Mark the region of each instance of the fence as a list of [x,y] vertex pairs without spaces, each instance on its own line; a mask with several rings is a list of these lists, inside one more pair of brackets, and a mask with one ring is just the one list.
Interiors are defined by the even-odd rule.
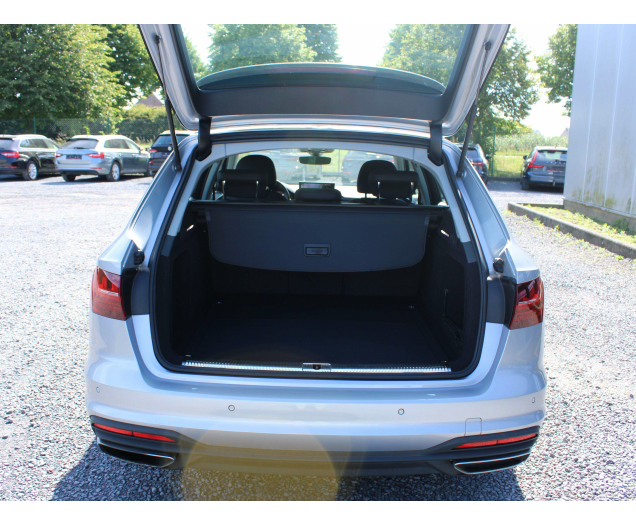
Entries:
[[[167,117],[162,116],[153,118],[83,118],[58,119],[40,118],[8,119],[0,119],[0,134],[40,134],[60,143],[75,135],[87,135],[116,134],[128,137],[136,142],[145,144],[153,142],[157,135],[168,129]],[[176,120],[175,125],[178,129],[182,129]]]

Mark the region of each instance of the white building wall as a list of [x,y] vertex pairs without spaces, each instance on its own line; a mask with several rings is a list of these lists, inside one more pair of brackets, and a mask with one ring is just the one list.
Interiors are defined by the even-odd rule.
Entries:
[[564,193],[565,208],[595,214],[604,221],[625,217],[631,224],[636,218],[636,25],[579,25],[575,63],[569,147]]

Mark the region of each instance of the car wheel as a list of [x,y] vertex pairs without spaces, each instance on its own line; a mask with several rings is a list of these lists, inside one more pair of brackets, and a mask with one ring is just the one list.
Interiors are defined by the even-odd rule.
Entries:
[[145,177],[152,177],[153,175],[153,174],[150,169],[150,166],[148,166],[144,174]]
[[110,172],[106,177],[107,181],[111,182],[115,182],[120,180],[120,167],[118,163],[117,162],[113,162]]
[[526,190],[526,191],[530,189],[530,187],[526,180],[522,178],[521,181],[521,186],[522,190]]
[[72,182],[76,180],[77,175],[66,174],[62,174],[62,177],[64,181],[68,182]]
[[484,175],[483,178],[484,185],[487,186],[489,179],[490,178],[486,175]]
[[24,180],[29,181],[35,181],[38,177],[38,167],[36,163],[32,161],[29,161],[26,166],[23,176]]

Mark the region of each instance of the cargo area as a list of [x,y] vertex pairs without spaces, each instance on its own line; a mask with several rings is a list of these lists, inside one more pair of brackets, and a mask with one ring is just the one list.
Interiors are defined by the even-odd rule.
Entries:
[[[325,372],[370,376],[374,374],[455,373],[469,368],[475,356],[481,306],[479,266],[473,255],[467,256],[467,246],[458,241],[449,209],[366,209],[338,214],[342,207],[317,206],[295,209],[293,204],[236,205],[215,203],[192,204],[179,234],[161,254],[157,268],[155,324],[161,358],[166,366],[199,373],[228,373],[252,375],[296,373],[314,375]],[[301,248],[303,240],[328,240],[329,257],[311,257]]]

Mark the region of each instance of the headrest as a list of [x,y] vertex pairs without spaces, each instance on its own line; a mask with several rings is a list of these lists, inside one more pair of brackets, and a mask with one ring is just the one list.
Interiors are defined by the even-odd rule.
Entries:
[[370,193],[368,179],[369,174],[373,172],[380,172],[387,173],[397,171],[397,169],[393,163],[385,160],[372,160],[364,163],[360,169],[357,181],[357,189],[358,193]]
[[276,169],[274,163],[271,158],[261,155],[253,154],[255,155],[249,155],[241,159],[238,163],[236,167],[237,170],[242,170],[261,171],[267,173],[267,179],[266,184],[271,190],[275,189],[277,177],[276,176]]
[[267,175],[265,171],[243,170],[220,170],[217,176],[217,180],[220,184],[225,197],[247,199],[259,199],[264,198],[267,194]]
[[373,172],[368,176],[369,186],[369,193],[382,199],[405,199],[410,200],[418,185],[418,178],[416,173],[408,171],[398,171],[396,170],[391,173],[381,172]]
[[316,202],[339,203],[341,200],[342,196],[340,191],[336,189],[324,188],[300,188],[295,193],[295,202]]

